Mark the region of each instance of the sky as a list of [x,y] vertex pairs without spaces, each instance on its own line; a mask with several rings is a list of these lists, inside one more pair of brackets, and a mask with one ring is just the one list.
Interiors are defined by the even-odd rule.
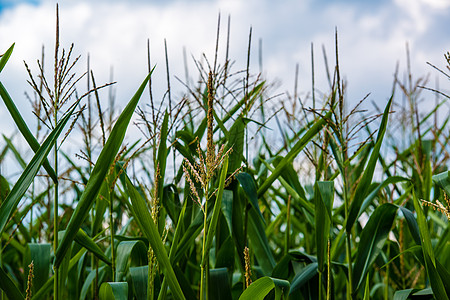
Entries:
[[[171,0],[167,1],[115,0],[88,1],[84,0],[59,0],[61,46],[68,49],[73,41],[75,55],[80,55],[81,74],[86,65],[88,52],[97,83],[109,82],[112,67],[116,83],[115,87],[118,105],[124,107],[145,77],[147,70],[147,39],[150,39],[152,64],[156,64],[154,76],[154,92],[162,96],[166,89],[164,39],[167,43],[170,68],[174,94],[183,92],[183,86],[177,83],[175,76],[184,78],[183,47],[187,51],[189,69],[196,70],[191,56],[199,60],[203,53],[212,61],[215,47],[217,20],[221,14],[220,55],[224,56],[227,17],[231,20],[230,55],[238,69],[245,69],[249,31],[252,27],[251,72],[258,73],[258,40],[262,41],[263,73],[268,80],[280,83],[275,93],[292,92],[294,87],[295,67],[299,63],[299,91],[304,95],[311,91],[311,47],[313,43],[316,89],[326,91],[327,85],[322,53],[322,45],[326,50],[330,64],[334,61],[335,28],[338,32],[340,70],[347,82],[349,103],[356,103],[370,93],[369,100],[383,107],[390,95],[396,63],[399,62],[400,72],[406,71],[406,42],[410,47],[412,73],[417,78],[429,74],[433,82],[439,74],[426,63],[429,62],[445,70],[444,52],[450,51],[450,0],[384,0],[380,1],[334,0],[286,0],[280,1],[258,0]],[[0,54],[15,42],[14,51],[0,78],[28,122],[32,122],[31,108],[23,92],[32,92],[26,81],[28,77],[23,63],[24,59],[36,75],[37,69],[36,60],[41,57],[41,48],[45,44],[46,66],[50,71],[54,48],[56,0],[15,1],[0,0]],[[3,134],[10,136],[14,133],[14,124],[3,103],[0,103],[0,127]],[[441,87],[449,83],[441,76]],[[430,101],[434,101],[434,96],[429,93]]]

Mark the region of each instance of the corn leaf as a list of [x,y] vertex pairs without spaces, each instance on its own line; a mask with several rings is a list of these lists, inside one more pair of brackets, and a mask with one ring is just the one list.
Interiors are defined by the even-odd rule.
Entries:
[[390,231],[397,212],[397,206],[389,203],[385,203],[375,209],[375,210],[371,215],[361,234],[357,253],[353,271],[353,279],[354,293],[356,293],[361,286],[369,270],[376,258],[380,253]]
[[45,140],[42,145],[33,157],[13,187],[5,200],[0,207],[0,232],[4,231],[6,225],[14,210],[33,181],[42,164],[44,163],[48,154],[56,142],[58,137],[70,118],[75,108],[75,107],[65,115]]
[[263,300],[268,293],[274,289],[275,289],[275,300],[283,299],[287,299],[289,294],[289,290],[290,286],[289,281],[268,277],[267,276],[259,279],[252,283],[242,294],[239,298],[239,300]]
[[91,237],[90,237],[81,229],[80,228],[76,235],[74,240],[79,244],[84,247],[92,253],[101,260],[108,264],[109,265],[111,265],[111,261],[103,252],[97,244],[93,241]]
[[0,74],[9,59],[13,51],[15,44],[14,42],[3,55],[0,59]]
[[145,79],[135,94],[121,114],[116,122],[106,143],[101,152],[92,172],[85,189],[67,226],[66,233],[58,247],[56,254],[55,265],[59,266],[65,254],[70,246],[85,218],[89,215],[89,211],[98,194],[111,165],[114,161],[115,157],[118,152],[124,138],[127,128],[132,116],[151,74],[149,74]]
[[29,266],[31,262],[33,262],[34,274],[39,274],[34,276],[32,290],[34,294],[37,291],[46,283],[49,278],[51,263],[51,244],[47,243],[38,244],[34,243],[29,243],[26,252],[26,264],[25,274],[29,274]]
[[148,209],[145,201],[133,185],[125,172],[123,174],[126,181],[126,187],[131,200],[131,202],[135,212],[135,217],[139,220],[139,224],[143,233],[147,237],[159,263],[160,267],[167,278],[169,287],[170,287],[176,299],[185,299],[170,262],[158,231]]
[[316,275],[318,274],[318,266],[317,262],[314,262],[309,264],[305,267],[298,273],[295,276],[291,282],[289,295],[293,295],[304,285],[311,279]]
[[8,299],[15,300],[24,299],[23,295],[22,294],[18,288],[16,284],[4,270],[4,269],[0,267],[0,289],[5,293],[8,298]]
[[100,288],[99,296],[100,300],[127,300],[128,298],[128,283],[126,282],[103,282]]
[[[221,209],[221,203],[223,195],[226,178],[228,167],[228,157],[226,157],[223,162],[221,174],[220,173],[219,185],[212,216],[209,225],[207,232],[206,242],[205,247],[205,260],[209,258],[209,252],[212,244],[213,238],[215,235]],[[205,265],[207,261],[203,261],[202,264]]]
[[228,272],[227,268],[219,268],[210,270],[209,287],[208,292],[209,290],[209,299],[222,300],[231,300],[232,298],[231,289],[229,283],[229,279]]
[[[116,266],[116,280],[121,281],[119,280],[126,279],[125,276],[128,270],[128,262],[133,260],[132,257],[133,256],[135,261],[144,258],[146,258],[147,254],[146,245],[141,241],[137,240],[135,241],[126,241],[120,242],[117,247]],[[143,261],[140,263],[144,263]]]
[[132,267],[129,269],[131,277],[132,283],[132,287],[134,295],[137,299],[147,299],[147,286],[148,270],[148,266],[141,266],[137,267]]
[[276,262],[273,256],[271,248],[269,244],[268,239],[265,233],[265,226],[260,216],[253,207],[249,211],[249,221],[248,232],[251,243],[251,248],[254,252],[260,266],[261,266],[261,270],[264,275],[268,275],[272,273],[272,271],[276,264]]
[[264,219],[261,213],[258,202],[257,191],[257,187],[255,182],[252,176],[246,172],[242,172],[238,174],[237,173],[236,177],[249,199],[252,206],[260,217],[264,223]]
[[416,211],[417,215],[417,221],[419,228],[421,237],[422,247],[426,270],[429,277],[432,289],[434,294],[437,298],[442,300],[449,299],[445,289],[444,285],[440,276],[436,268],[436,262],[433,248],[432,247],[430,234],[428,229],[428,225],[423,211],[414,191],[413,190],[413,195],[414,207]]
[[334,181],[325,181],[323,182],[316,182],[314,195],[315,201],[315,220],[316,234],[317,254],[318,268],[319,272],[324,272],[325,268],[325,264],[327,255],[327,246],[331,228],[332,213],[332,209],[334,200]]

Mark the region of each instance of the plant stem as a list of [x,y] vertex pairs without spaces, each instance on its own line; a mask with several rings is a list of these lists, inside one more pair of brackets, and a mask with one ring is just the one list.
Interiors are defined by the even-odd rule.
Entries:
[[[201,273],[200,295],[200,300],[204,300],[205,298],[205,292],[204,294],[205,287],[206,271],[205,273],[206,259],[206,254],[207,256],[206,250],[206,246],[207,226],[207,214],[208,194],[208,189],[206,188],[205,194],[206,202],[205,200],[204,211],[204,226],[203,224],[204,230],[203,241],[202,252]],[[206,298],[207,300],[207,295]]]
[[321,300],[323,299],[322,294],[322,286],[323,276],[323,272],[320,272],[319,270],[319,279],[318,288],[319,298],[317,299]]
[[[351,232],[347,230],[346,235],[346,254],[348,265],[348,276],[347,295],[347,299],[351,299],[351,295],[353,291],[352,282],[352,268],[351,247]],[[348,218],[349,208],[348,198],[346,184],[345,173],[343,177],[344,179],[344,186],[343,190],[344,196],[344,202],[345,216],[346,220]]]
[[110,233],[111,245],[111,252],[112,272],[112,282],[115,282],[116,278],[115,277],[116,266],[115,268],[115,258],[114,239],[114,234],[113,215],[113,203],[112,192],[110,188],[109,195],[109,200],[110,204],[109,213]]
[[148,269],[147,276],[148,274],[147,289],[147,300],[153,300],[154,298],[154,272],[153,268],[154,262],[154,254],[150,244],[149,246],[148,255]]
[[[56,181],[54,185],[54,202],[53,209],[54,207],[53,217],[54,225],[53,223],[54,229],[54,253],[56,254],[58,246],[58,222],[57,218],[58,214],[58,181]],[[54,266],[55,277],[54,284],[54,299],[59,299],[59,267]],[[58,164],[57,147],[57,143],[55,143],[54,152],[54,163],[55,161],[54,167],[56,175],[58,176]],[[55,114],[55,125],[57,122],[56,111]]]
[[327,247],[327,294],[326,299],[329,300],[331,299],[331,260],[330,251],[331,245],[330,238],[328,238]]
[[285,240],[285,245],[284,254],[287,255],[289,250],[290,240],[290,217],[291,201],[291,197],[289,194],[288,198],[287,209],[286,213],[287,217],[286,231]]

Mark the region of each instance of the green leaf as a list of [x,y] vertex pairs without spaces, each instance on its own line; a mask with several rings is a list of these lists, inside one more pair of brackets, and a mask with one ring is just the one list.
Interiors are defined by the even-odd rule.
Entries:
[[15,299],[20,300],[24,299],[24,298],[20,291],[17,287],[15,282],[8,275],[3,269],[4,268],[0,267],[0,289],[5,293],[8,298],[8,299],[17,300]]
[[364,293],[364,298],[362,299],[366,300],[370,300],[370,286],[369,282],[370,282],[369,278],[369,274],[367,274],[366,279],[366,281]]
[[133,292],[137,300],[138,299],[147,299],[147,290],[148,266],[141,266],[137,267],[133,267],[129,268],[132,281]]
[[257,189],[256,183],[251,175],[245,172],[242,172],[238,174],[237,173],[236,177],[249,199],[252,206],[258,214],[264,223],[264,219],[261,213],[258,202]]
[[55,266],[59,266],[70,245],[84,221],[89,214],[90,209],[99,192],[105,178],[119,150],[125,135],[127,128],[132,116],[151,74],[149,74],[143,82],[136,93],[122,112],[115,124],[108,139],[99,156],[83,193],[67,226],[66,232],[56,252]]
[[228,167],[228,157],[226,157],[223,162],[221,174],[220,173],[219,185],[212,216],[207,232],[206,242],[205,249],[205,255],[203,258],[202,265],[205,266],[206,264],[206,260],[209,259],[209,252],[212,244],[213,238],[215,235],[220,212],[221,208],[221,204],[226,178]]
[[317,262],[312,262],[314,263],[309,264],[305,267],[298,273],[295,276],[292,280],[291,283],[290,295],[292,295],[317,274],[318,274],[318,266]]
[[406,181],[410,181],[410,179],[404,177],[398,176],[390,176],[385,180],[381,183],[376,186],[367,196],[364,200],[362,204],[358,213],[357,218],[358,219],[361,215],[373,202],[373,201],[378,194],[380,190],[384,188],[390,184],[394,184],[400,182]]
[[253,207],[249,211],[249,221],[248,232],[251,243],[251,248],[254,252],[258,262],[264,275],[268,275],[272,273],[272,271],[276,264],[276,262],[273,256],[272,251],[265,233],[265,226],[261,218]]
[[358,217],[361,207],[366,196],[368,192],[374,173],[376,164],[378,160],[381,147],[384,136],[386,131],[389,113],[391,104],[393,99],[393,94],[388,102],[384,111],[377,137],[377,139],[369,160],[364,170],[364,172],[357,186],[353,199],[351,203],[348,217],[346,221],[346,231],[350,232],[352,228]]
[[97,276],[97,274],[100,280],[105,274],[107,270],[111,270],[104,265],[96,269],[92,270],[88,275],[84,281],[80,294],[80,300],[82,300],[86,299],[86,297],[89,291],[89,289]]
[[[34,293],[32,299],[34,300],[43,299],[51,290],[53,286],[54,276],[53,274],[42,287],[35,294]],[[69,264],[68,271],[72,270],[75,265],[76,265],[82,256],[86,253],[86,249],[83,248],[71,258]],[[99,270],[102,268],[100,266]]]
[[397,212],[397,206],[389,203],[385,203],[377,208],[371,215],[361,234],[357,253],[353,271],[353,280],[354,294],[358,291],[377,256],[379,255],[390,231]]
[[4,135],[2,134],[3,137],[6,143],[8,148],[12,151],[17,161],[24,170],[26,167],[26,163],[22,157],[19,152],[14,145],[11,140]]
[[100,300],[127,300],[128,298],[128,283],[126,282],[103,282],[100,288],[99,296]]
[[51,244],[47,243],[38,244],[34,243],[29,243],[26,252],[26,259],[25,264],[26,268],[25,270],[25,274],[29,274],[29,263],[33,262],[35,275],[33,281],[32,290],[34,294],[37,291],[46,283],[49,278],[51,263]]
[[442,189],[444,190],[447,195],[450,195],[450,171],[446,171],[439,174],[435,175],[432,176],[432,181],[438,186]]
[[407,222],[408,227],[412,236],[414,240],[417,245],[421,245],[420,233],[418,225],[413,213],[408,209],[404,207],[399,206],[399,208],[405,218]]
[[92,253],[101,260],[108,264],[109,265],[111,265],[111,261],[103,252],[97,244],[93,241],[91,237],[90,237],[81,229],[80,228],[75,237],[75,241],[79,244],[84,247]]
[[3,232],[7,223],[13,212],[16,209],[19,202],[33,181],[36,175],[51,149],[56,142],[58,137],[67,123],[75,108],[75,107],[65,115],[60,121],[52,132],[51,132],[25,169],[2,204],[0,208],[0,232]]
[[239,300],[263,300],[265,297],[271,290],[275,289],[275,300],[283,299],[287,299],[289,294],[289,290],[290,286],[289,281],[267,277],[267,276],[259,279],[252,283],[242,294],[239,298]]
[[179,245],[176,250],[176,253],[174,258],[174,262],[177,262],[183,256],[198,236],[202,230],[203,229],[203,225],[204,217],[203,219],[203,214],[202,212],[197,214],[191,222],[189,226],[184,233],[179,243]]
[[[0,96],[3,100],[7,108],[17,127],[27,142],[35,153],[40,149],[40,145],[34,136],[29,129],[17,108],[10,96],[1,82],[0,83]],[[50,165],[46,157],[43,163],[44,167],[50,177],[52,178],[53,182],[57,181],[56,173]],[[75,109],[75,105],[72,111]]]
[[[59,266],[58,286],[58,295],[54,295],[56,299],[62,299],[63,294],[64,295],[67,288],[67,276],[69,272],[69,270],[71,258],[72,247],[69,247],[69,248],[60,265]],[[65,232],[64,230],[58,232],[58,237],[60,240],[64,236]]]
[[[281,184],[286,190],[289,195],[297,202],[309,213],[312,215],[310,216],[314,215],[314,206],[309,202],[305,199],[305,197],[297,193],[296,189],[293,188],[283,177],[284,176],[282,176],[278,177],[278,179]],[[275,169],[270,166],[266,161],[262,161],[267,167],[272,173]],[[290,165],[286,165],[287,168],[291,167]]]
[[441,279],[447,295],[449,295],[450,293],[450,274],[446,267],[444,267],[436,258],[436,270],[439,275],[439,276]]
[[10,47],[3,55],[0,59],[0,72],[1,72],[9,59],[13,51],[15,44],[14,42]]
[[393,300],[407,300],[412,293],[413,293],[414,289],[406,289],[404,290],[396,291],[394,294],[394,296]]
[[436,261],[433,248],[432,247],[430,234],[428,229],[428,225],[423,211],[414,191],[413,189],[413,195],[414,207],[416,211],[417,215],[417,220],[420,232],[422,245],[422,249],[425,263],[425,265],[430,282],[433,292],[438,299],[444,300],[448,298],[442,279],[436,269]]
[[413,189],[413,198],[414,206],[417,216],[417,221],[419,228],[421,238],[421,242],[422,248],[424,255],[426,252],[430,258],[434,266],[435,257],[431,242],[431,238],[429,232],[428,227],[424,213]]
[[245,130],[246,124],[242,117],[243,116],[239,116],[233,124],[231,128],[230,128],[227,145],[225,151],[231,148],[233,149],[229,156],[229,160],[228,173],[232,173],[240,168],[243,156],[244,146]]
[[[159,203],[163,203],[163,191],[165,174],[167,161],[167,145],[166,145],[168,130],[169,113],[166,110],[164,117],[163,122],[161,127],[159,147],[157,157],[157,163],[159,167],[159,175],[160,173],[158,184],[158,193]],[[156,171],[156,166],[155,169]]]
[[222,212],[225,218],[230,233],[232,234],[233,230],[232,229],[233,225],[232,221],[233,203],[233,192],[229,190],[224,190],[222,200],[221,202],[222,206]]
[[430,283],[434,294],[437,299],[442,300],[447,300],[449,299],[447,294],[442,280],[435,266],[428,253],[424,252],[424,256],[425,264]]
[[284,169],[286,165],[290,164],[293,160],[300,152],[309,142],[322,128],[330,117],[332,112],[328,112],[324,117],[318,120],[314,124],[299,140],[291,149],[286,155],[280,162],[272,173],[264,182],[259,188],[257,193],[259,198],[270,188],[275,180],[280,176]]
[[123,175],[125,179],[127,192],[130,197],[132,205],[134,208],[135,216],[142,231],[149,241],[158,261],[159,265],[168,281],[168,283],[174,295],[177,299],[185,299],[174,272],[168,257],[157,228],[148,210],[146,202],[133,185],[124,170]]
[[219,268],[210,270],[209,287],[209,299],[222,300],[231,300],[232,298],[231,289],[229,283],[229,278],[227,268]]
[[116,280],[121,281],[119,280],[125,279],[125,276],[128,270],[128,261],[132,259],[133,253],[134,251],[138,251],[138,255],[133,255],[138,258],[146,258],[147,252],[145,244],[141,241],[123,241],[125,242],[120,242],[117,248],[116,267]]
[[332,214],[332,210],[334,199],[334,181],[325,181],[323,182],[316,182],[314,195],[315,201],[315,215],[316,237],[317,252],[318,268],[319,272],[325,272],[325,264],[327,257],[327,251],[328,239],[330,234],[331,226]]
[[10,191],[9,184],[5,177],[4,178],[1,174],[0,177],[0,202],[3,202],[7,197]]

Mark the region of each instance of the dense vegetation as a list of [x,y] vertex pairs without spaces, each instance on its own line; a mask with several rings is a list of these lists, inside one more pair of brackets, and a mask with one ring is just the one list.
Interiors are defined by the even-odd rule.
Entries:
[[[450,295],[450,243],[448,231],[450,180],[447,170],[448,161],[449,117],[438,121],[438,113],[449,98],[444,93],[424,91],[425,79],[414,80],[409,72],[404,83],[395,75],[392,93],[384,108],[374,115],[369,115],[357,105],[350,108],[346,101],[346,87],[339,70],[337,44],[335,66],[328,71],[329,90],[321,94],[314,90],[303,99],[296,94],[277,96],[278,108],[270,96],[270,85],[259,75],[251,75],[248,67],[235,73],[227,56],[224,64],[195,61],[200,79],[195,85],[186,80],[187,93],[182,97],[171,95],[170,90],[162,100],[153,99],[150,60],[149,73],[125,108],[117,114],[112,99],[102,99],[100,90],[112,88],[110,83],[98,87],[91,71],[78,78],[74,72],[78,58],[73,59],[73,48],[61,51],[57,32],[53,74],[48,76],[41,61],[36,72],[27,66],[37,127],[34,135],[1,82],[0,95],[19,131],[34,153],[29,163],[15,146],[15,138],[4,136],[0,152],[1,164],[8,156],[16,159],[22,169],[19,176],[0,174],[0,219],[1,247],[0,289],[8,299],[237,299],[420,299],[425,298],[448,299]],[[122,145],[129,124],[136,111],[143,138]],[[419,107],[421,96],[437,105],[431,110],[421,114]],[[13,52],[14,44],[0,58],[0,73]],[[77,145],[73,137],[82,142],[80,149],[68,151],[61,144]],[[85,95],[79,92],[79,80],[87,80],[89,88]]]

